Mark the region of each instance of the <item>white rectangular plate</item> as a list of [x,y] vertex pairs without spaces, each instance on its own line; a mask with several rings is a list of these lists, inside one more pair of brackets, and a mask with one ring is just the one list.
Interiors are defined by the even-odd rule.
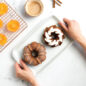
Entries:
[[23,55],[23,50],[26,45],[34,41],[38,42],[42,44],[46,47],[47,54],[47,58],[46,59],[43,63],[39,65],[34,67],[33,66],[29,67],[34,71],[36,72],[34,73],[37,73],[44,69],[47,65],[49,65],[57,56],[58,58],[59,53],[60,54],[67,48],[72,44],[72,40],[67,36],[65,38],[62,45],[57,47],[53,48],[50,47],[45,45],[46,44],[43,44],[42,40],[42,36],[45,28],[52,25],[56,25],[54,24],[58,25],[59,20],[57,20],[59,19],[55,16],[52,15],[44,19],[32,28],[31,27],[31,32],[28,33],[16,47],[14,48],[12,53],[14,58],[18,63],[21,57],[22,59]]

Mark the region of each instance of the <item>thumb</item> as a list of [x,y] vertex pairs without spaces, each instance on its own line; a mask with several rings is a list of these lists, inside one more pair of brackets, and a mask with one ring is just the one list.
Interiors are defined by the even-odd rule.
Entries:
[[23,68],[23,69],[27,70],[28,69],[27,65],[22,61],[24,60],[20,60],[21,65]]
[[21,69],[20,65],[16,62],[15,67],[16,71],[21,71]]
[[66,18],[64,18],[63,21],[69,25],[70,25],[70,20]]
[[59,24],[67,33],[68,29],[64,23],[60,22],[59,23]]

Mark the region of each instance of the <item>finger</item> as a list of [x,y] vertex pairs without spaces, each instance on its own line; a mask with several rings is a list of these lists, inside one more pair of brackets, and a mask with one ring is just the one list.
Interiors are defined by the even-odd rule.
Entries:
[[65,31],[69,31],[68,30],[65,24],[61,22],[59,22],[59,24]]
[[22,61],[24,60],[20,60],[21,65],[26,71],[28,69],[27,65]]
[[15,67],[16,71],[20,71],[21,69],[20,65],[16,62]]
[[66,18],[64,18],[63,21],[69,25],[70,25],[70,20]]

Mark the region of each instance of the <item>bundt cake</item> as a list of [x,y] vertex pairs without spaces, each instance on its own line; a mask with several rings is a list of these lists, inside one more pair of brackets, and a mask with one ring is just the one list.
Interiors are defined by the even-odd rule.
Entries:
[[53,25],[51,26],[46,28],[43,35],[43,39],[45,43],[49,46],[54,47],[61,45],[63,41],[64,37],[64,35],[62,31],[61,32],[61,28],[56,26],[57,25]]
[[23,55],[24,53],[24,61],[29,64],[32,65],[36,66],[37,65],[42,63],[46,58],[46,50],[44,46],[39,43],[35,42],[31,42],[33,43],[27,45],[26,47],[25,45],[24,51]]

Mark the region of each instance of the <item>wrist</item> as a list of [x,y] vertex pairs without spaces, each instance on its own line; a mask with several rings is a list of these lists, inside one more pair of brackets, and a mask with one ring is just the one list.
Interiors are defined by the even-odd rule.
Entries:
[[26,80],[33,86],[39,86],[38,81],[37,83],[36,79],[31,79],[29,80],[30,79]]
[[33,86],[39,86],[38,82],[36,80],[31,83],[32,85]]
[[80,35],[77,39],[76,41],[80,44],[82,45],[86,40],[86,38],[82,35]]

